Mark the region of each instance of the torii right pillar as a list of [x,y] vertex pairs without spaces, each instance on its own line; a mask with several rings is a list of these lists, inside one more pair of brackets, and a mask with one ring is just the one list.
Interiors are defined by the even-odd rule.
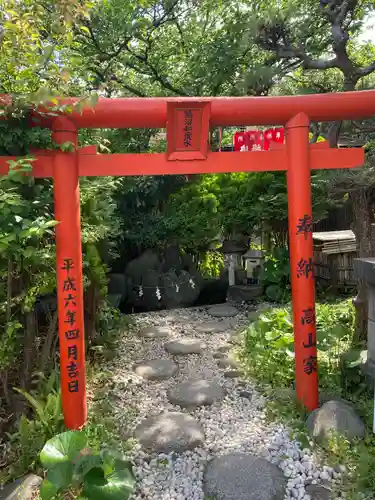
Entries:
[[319,405],[317,363],[316,330],[315,297],[313,262],[312,219],[311,180],[309,134],[309,117],[301,112],[286,123],[286,143],[288,163],[287,177],[289,234],[290,266],[292,291],[295,353],[296,387],[297,401],[309,411],[316,409]]

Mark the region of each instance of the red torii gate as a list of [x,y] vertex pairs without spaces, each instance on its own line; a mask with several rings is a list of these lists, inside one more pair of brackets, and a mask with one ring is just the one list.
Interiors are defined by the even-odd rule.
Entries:
[[[54,181],[55,218],[61,223],[56,227],[56,256],[62,397],[65,423],[68,428],[77,429],[84,425],[87,417],[85,365],[83,297],[79,186],[79,176],[116,176],[215,173],[250,171],[287,171],[290,256],[294,328],[297,399],[310,411],[318,407],[317,351],[316,347],[315,296],[313,273],[312,215],[310,173],[311,169],[333,169],[348,168],[363,165],[365,152],[361,149],[330,149],[326,143],[309,145],[309,125],[311,121],[351,120],[370,117],[375,114],[375,91],[354,92],[286,97],[144,98],[100,99],[94,108],[45,119],[48,109],[39,110],[38,119],[53,130],[54,141],[59,145],[72,142],[75,152],[51,151],[38,152],[33,167],[34,177],[52,177]],[[158,154],[126,154],[98,155],[95,147],[77,148],[77,128],[132,128],[167,128],[167,152]],[[246,152],[218,153],[209,151],[208,138],[210,126],[269,125],[284,125],[286,130],[286,147],[275,143],[269,152]],[[7,174],[11,157],[0,157],[0,174]],[[77,99],[61,100],[65,104],[75,104]]]

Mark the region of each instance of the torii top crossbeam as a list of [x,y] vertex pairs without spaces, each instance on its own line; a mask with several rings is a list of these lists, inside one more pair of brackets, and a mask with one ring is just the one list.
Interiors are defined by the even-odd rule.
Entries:
[[[39,119],[39,124],[52,127],[54,141],[58,146],[70,142],[74,147],[70,153],[59,150],[38,152],[32,168],[34,177],[53,177],[54,183],[55,219],[60,222],[56,227],[56,257],[62,398],[65,423],[70,428],[80,428],[85,424],[87,415],[86,400],[83,295],[80,219],[79,176],[142,175],[284,170],[287,174],[290,262],[291,271],[297,399],[310,411],[319,405],[318,391],[315,307],[315,293],[313,271],[312,217],[310,169],[333,168],[349,168],[362,165],[364,161],[363,149],[330,149],[327,144],[309,145],[309,121],[351,120],[372,117],[375,113],[375,91],[354,92],[284,97],[150,98],[100,99],[94,107],[56,117],[48,115],[48,109],[40,109],[32,114]],[[97,155],[94,147],[78,149],[77,128],[167,128],[167,153],[133,155],[129,154]],[[246,152],[218,153],[210,151],[208,141],[210,126],[267,125],[284,125],[286,130],[286,145],[271,145],[270,152]],[[0,157],[0,175],[8,173],[10,157]],[[75,104],[79,99],[60,100],[61,104]],[[0,102],[9,103],[11,99],[3,95]]]
[[[299,113],[305,113],[311,121],[355,120],[361,118],[369,118],[375,114],[375,90],[329,94],[315,94],[296,96],[234,97],[134,98],[122,98],[114,99],[100,98],[93,109],[85,109],[80,113],[74,113],[69,116],[78,128],[165,128],[167,120],[167,103],[172,102],[194,103],[198,101],[211,103],[210,122],[211,126],[230,126],[283,124]],[[79,102],[75,98],[61,101],[66,104]]]

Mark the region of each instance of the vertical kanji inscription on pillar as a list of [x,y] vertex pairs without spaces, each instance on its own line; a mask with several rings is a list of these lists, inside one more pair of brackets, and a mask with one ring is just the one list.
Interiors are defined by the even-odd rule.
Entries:
[[313,226],[312,217],[310,166],[309,157],[310,153],[308,137],[309,127],[309,120],[307,116],[301,113],[288,122],[286,126],[287,134],[286,142],[288,159],[287,182],[288,189],[289,239],[292,292],[293,306],[293,316],[295,347],[296,383],[297,400],[311,411],[318,407],[317,349],[316,344],[315,303],[312,230]]
[[[78,160],[76,151],[67,153],[57,150],[53,158],[54,202],[55,206],[55,218],[59,223],[56,227],[56,255],[58,307],[61,385],[64,420],[67,427],[71,429],[80,429],[86,422],[87,416],[86,393],[84,329],[82,266],[82,250],[81,241]],[[66,118],[61,117],[56,119],[53,125],[55,143],[59,145],[69,142],[76,148],[77,142],[77,132],[74,125]]]

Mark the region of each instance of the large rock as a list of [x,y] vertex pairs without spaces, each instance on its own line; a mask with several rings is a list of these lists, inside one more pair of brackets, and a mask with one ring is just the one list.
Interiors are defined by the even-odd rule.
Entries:
[[211,278],[207,279],[201,280],[200,287],[200,293],[195,305],[199,306],[223,303],[226,301],[229,284],[228,279],[220,278]]
[[237,315],[238,311],[235,307],[225,304],[222,305],[218,305],[213,307],[208,310],[208,314],[212,315],[211,316],[220,318],[223,317],[233,317]]
[[217,500],[283,500],[285,492],[287,481],[282,472],[278,467],[263,459],[242,453],[234,453],[215,458],[209,463],[204,476],[204,490],[206,495]]
[[203,429],[199,422],[190,415],[178,412],[164,412],[156,416],[149,417],[138,426],[135,431],[135,436],[140,442],[143,447],[151,451],[159,453],[182,452],[193,449],[203,444],[205,438]]
[[165,248],[164,253],[163,272],[173,271],[176,273],[180,273],[183,269],[183,263],[181,258],[179,245],[169,245]]
[[162,276],[163,290],[163,301],[166,308],[181,307],[185,307],[194,304],[200,292],[199,283],[195,276],[191,275],[186,271],[181,271],[178,275],[174,272],[169,271]]
[[152,270],[161,272],[162,268],[162,264],[159,255],[154,251],[149,249],[144,252],[137,258],[130,261],[127,265],[124,274],[132,278],[133,283],[137,285],[142,284],[142,278],[146,272]]
[[169,389],[167,395],[169,401],[173,404],[179,405],[180,407],[189,408],[204,405],[210,405],[217,401],[219,401],[224,398],[225,393],[222,387],[218,383],[201,379],[193,379],[191,380],[187,380]]
[[203,350],[207,348],[206,344],[198,339],[190,338],[186,338],[172,341],[165,344],[164,343],[164,347],[169,354],[177,355],[200,354]]
[[175,375],[178,370],[178,366],[172,361],[168,359],[155,359],[141,362],[136,364],[133,368],[136,374],[146,379],[151,380],[164,380],[169,378]]
[[31,500],[36,498],[36,494],[43,479],[41,477],[31,474],[23,478],[19,479],[12,483],[6,485],[0,488],[0,500]]
[[343,401],[335,400],[324,403],[322,407],[312,412],[307,419],[307,427],[310,434],[314,437],[320,439],[328,439],[331,433],[344,436],[350,439],[359,438],[363,438],[365,434],[365,425],[352,406]]
[[150,249],[145,251],[137,258],[129,262],[125,270],[125,276],[128,293],[128,306],[134,307],[139,311],[157,310],[163,308],[187,307],[193,305],[199,296],[202,278],[196,269],[193,265],[189,265],[187,270],[177,245],[172,245],[167,247],[162,255]]

